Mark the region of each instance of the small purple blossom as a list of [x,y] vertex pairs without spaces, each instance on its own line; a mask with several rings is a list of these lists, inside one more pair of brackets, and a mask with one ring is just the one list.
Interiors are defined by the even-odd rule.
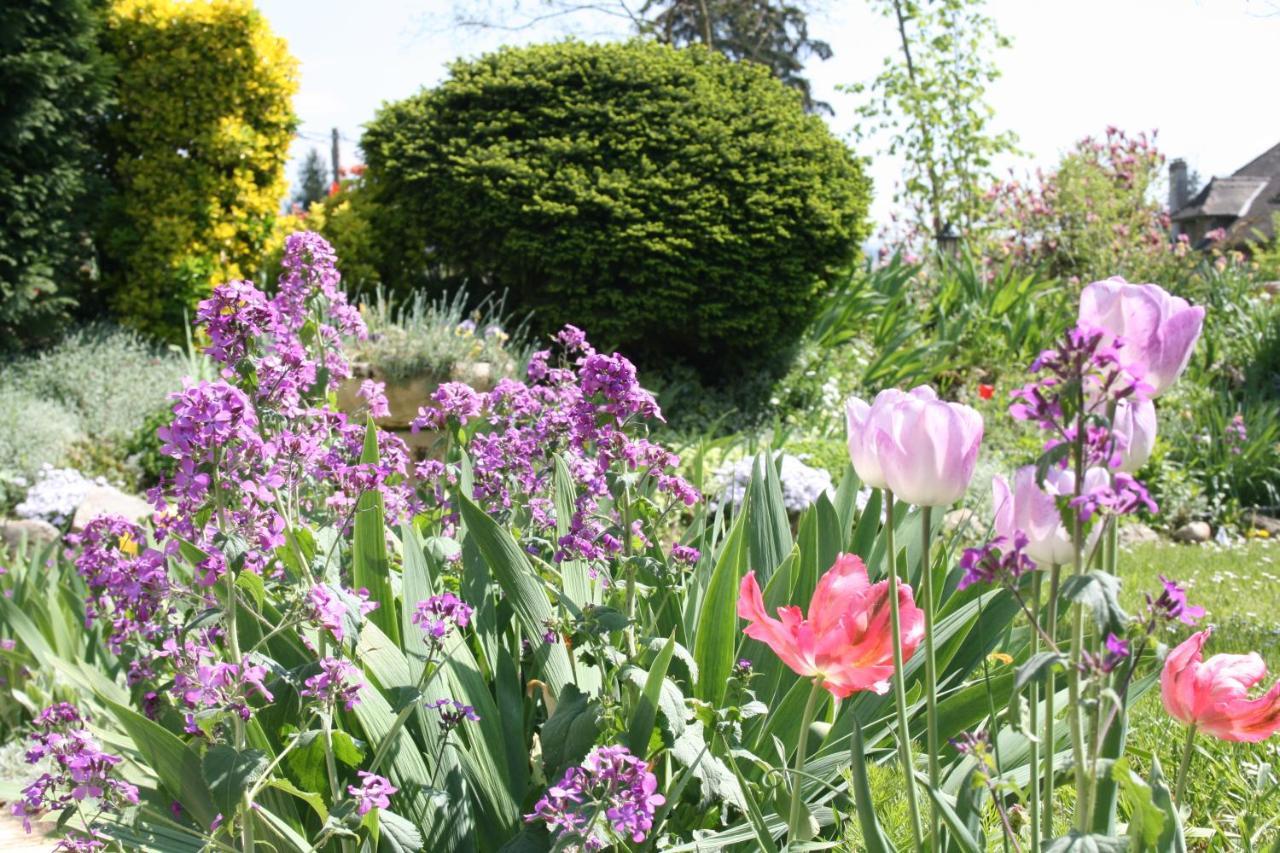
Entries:
[[645,763],[621,746],[594,747],[579,766],[569,768],[558,783],[551,786],[535,806],[535,811],[525,816],[526,822],[543,821],[556,837],[556,844],[567,850],[601,850],[619,841],[642,842],[651,829],[655,810],[666,801],[657,791],[657,779]]
[[444,698],[428,703],[428,707],[437,710],[440,716],[439,724],[442,730],[447,732],[467,721],[477,722],[481,719],[473,707],[450,698]]
[[398,788],[392,785],[388,779],[382,776],[362,771],[357,772],[360,782],[360,786],[348,786],[348,793],[357,800],[357,812],[362,817],[375,808],[390,808],[390,796],[398,792]]
[[417,603],[411,621],[422,629],[430,643],[441,644],[446,636],[453,630],[466,628],[469,624],[474,611],[472,607],[464,602],[451,592],[446,592]]
[[688,566],[696,564],[700,558],[701,554],[699,550],[690,546],[677,544],[671,548],[671,559],[675,562]]
[[957,589],[964,589],[975,583],[1012,583],[1028,571],[1035,569],[1035,563],[1023,552],[1029,543],[1028,537],[1019,530],[1011,543],[1006,537],[998,536],[980,547],[964,549],[959,566],[965,571]]
[[1175,581],[1159,575],[1163,588],[1159,596],[1154,598],[1148,593],[1146,597],[1148,610],[1153,620],[1177,621],[1192,627],[1196,626],[1206,613],[1204,607],[1188,604],[1185,589]]
[[359,692],[365,686],[357,668],[348,661],[326,656],[319,661],[321,671],[305,680],[300,695],[314,699],[326,707],[341,703],[349,712],[360,701]]

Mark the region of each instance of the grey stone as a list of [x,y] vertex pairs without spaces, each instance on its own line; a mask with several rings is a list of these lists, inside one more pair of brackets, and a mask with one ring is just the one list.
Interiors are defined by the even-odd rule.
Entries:
[[1119,527],[1118,534],[1119,543],[1125,546],[1141,543],[1159,542],[1160,538],[1159,534],[1152,528],[1140,522],[1130,522]]
[[975,519],[975,513],[969,508],[959,508],[947,512],[943,519],[943,529],[949,532],[967,533],[976,526]]
[[1255,529],[1264,530],[1273,537],[1280,536],[1280,520],[1272,517],[1261,514],[1255,511],[1245,513],[1244,520],[1247,525]]
[[57,528],[45,521],[37,519],[2,519],[0,523],[0,539],[4,544],[14,548],[18,547],[24,540],[29,543],[47,544],[57,541],[60,537],[60,533]]
[[93,485],[88,490],[85,497],[75,512],[72,524],[72,531],[80,532],[95,518],[103,514],[120,516],[133,523],[138,523],[151,516],[152,508],[147,502],[136,496],[124,492],[111,486]]
[[1175,530],[1172,537],[1175,541],[1185,543],[1201,543],[1209,541],[1212,536],[1211,526],[1205,521],[1192,521]]

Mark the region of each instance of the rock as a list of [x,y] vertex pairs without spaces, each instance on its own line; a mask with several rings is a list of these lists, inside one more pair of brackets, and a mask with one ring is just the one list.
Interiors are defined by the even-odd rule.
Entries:
[[1160,538],[1159,534],[1152,528],[1140,522],[1136,521],[1121,525],[1118,531],[1118,538],[1121,545],[1126,546],[1141,543],[1158,542]]
[[80,532],[97,516],[106,514],[120,516],[133,523],[138,523],[151,516],[152,508],[146,501],[110,486],[100,485],[93,485],[88,490],[85,497],[76,510],[71,527],[73,532]]
[[1176,530],[1172,535],[1174,541],[1185,543],[1201,543],[1209,541],[1212,536],[1212,530],[1209,524],[1203,521],[1192,521]]
[[1260,530],[1264,530],[1272,537],[1280,536],[1280,520],[1269,516],[1263,515],[1255,511],[1245,512],[1244,519],[1245,525],[1254,529]]
[[0,519],[0,541],[12,548],[18,548],[24,540],[29,543],[47,544],[57,541],[61,535],[57,528],[45,521],[37,519]]
[[959,508],[946,513],[943,519],[943,528],[946,532],[968,533],[975,523],[975,513],[969,508]]

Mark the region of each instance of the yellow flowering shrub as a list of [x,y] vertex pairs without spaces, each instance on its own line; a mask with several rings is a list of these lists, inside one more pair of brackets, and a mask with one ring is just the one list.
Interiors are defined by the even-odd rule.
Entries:
[[269,244],[286,187],[284,168],[296,122],[291,99],[297,88],[297,62],[249,0],[115,0],[107,18],[107,42],[117,65],[118,117],[107,127],[113,145],[115,197],[109,202],[104,239],[110,306],[124,321],[150,332],[172,338],[181,336],[185,316],[217,281],[252,276]]

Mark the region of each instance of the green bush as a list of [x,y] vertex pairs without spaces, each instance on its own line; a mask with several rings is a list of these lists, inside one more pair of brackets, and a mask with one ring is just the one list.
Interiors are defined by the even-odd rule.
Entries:
[[104,218],[107,224],[103,238],[109,305],[122,320],[138,328],[179,341],[186,327],[185,316],[216,282],[251,276],[269,243],[286,184],[284,169],[296,123],[290,100],[297,86],[295,61],[248,0],[177,2],[173,0],[115,0],[108,17],[107,40],[116,68],[118,112],[109,126],[114,192]]
[[572,42],[508,49],[452,65],[450,80],[381,110],[361,140],[387,246],[382,281],[396,289],[420,285],[433,273],[466,278],[473,292],[482,286],[509,290],[514,307],[535,309],[535,332],[569,321],[587,328],[595,339],[650,363],[674,358],[695,364],[709,376],[762,362],[788,349],[811,320],[824,285],[851,262],[864,235],[869,185],[854,154],[760,65],[732,62],[703,49],[680,50],[645,42],[595,45]]
[[57,465],[81,436],[80,423],[76,415],[58,403],[26,390],[11,387],[0,380],[0,511],[19,501],[41,467],[46,464]]
[[107,90],[103,63],[96,46],[96,17],[89,0],[1,0],[0,9],[0,127],[0,199],[4,199],[0,223],[0,350],[37,340],[53,332],[76,302],[77,280],[92,258],[84,238],[84,202],[90,187],[92,150],[89,138],[93,122],[102,114]]

